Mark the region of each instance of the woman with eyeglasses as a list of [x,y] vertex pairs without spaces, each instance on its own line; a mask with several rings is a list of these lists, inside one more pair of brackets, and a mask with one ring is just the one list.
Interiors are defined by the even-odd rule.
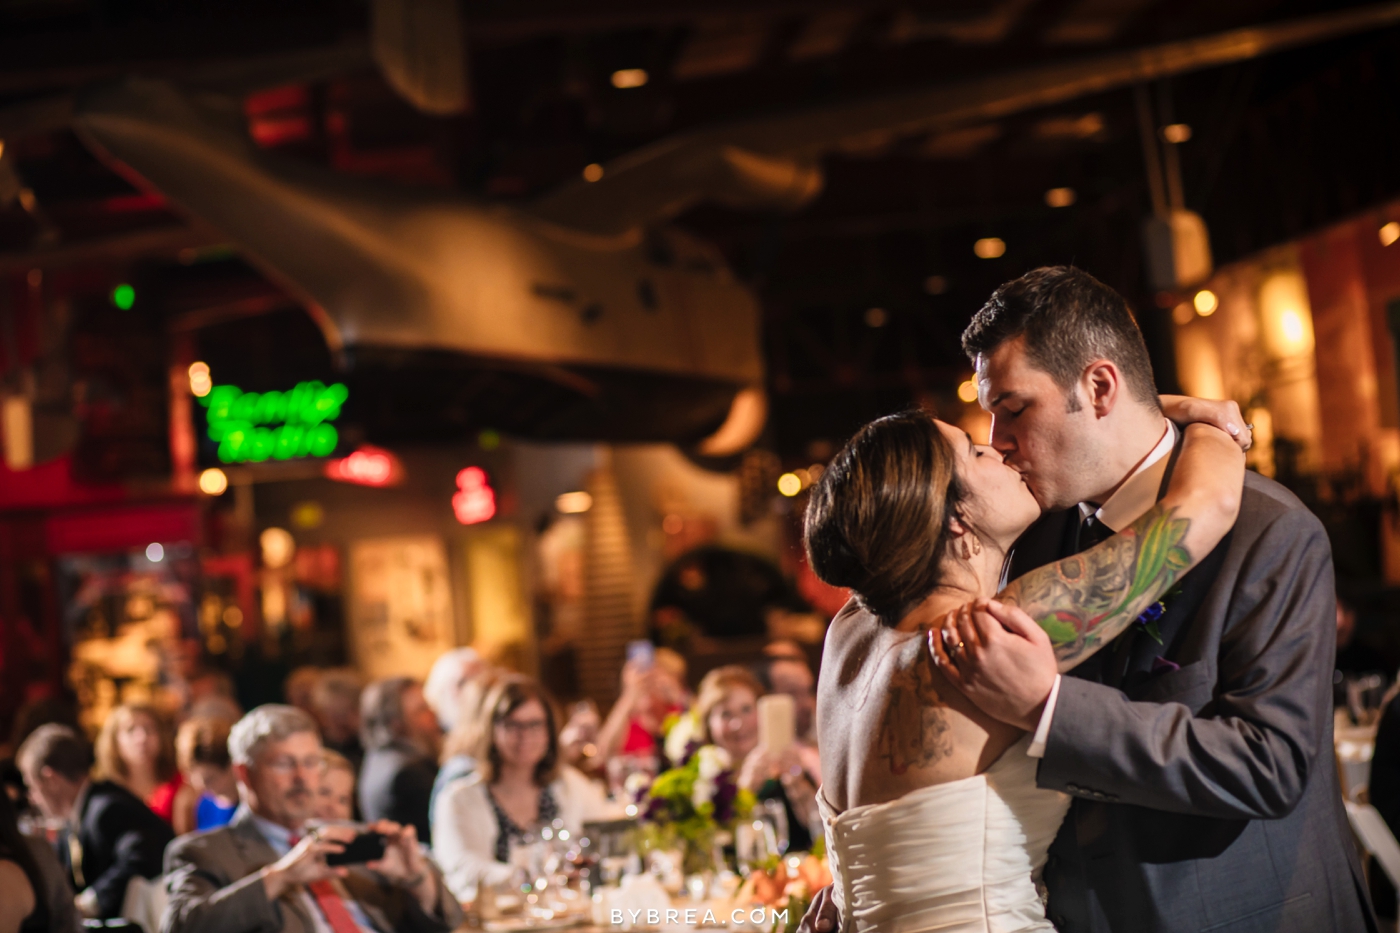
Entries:
[[610,818],[619,815],[598,786],[559,760],[558,717],[551,699],[535,680],[508,676],[493,686],[481,706],[476,753],[477,770],[445,787],[435,804],[433,824],[433,852],[450,890],[462,901],[475,901],[479,887],[507,882],[515,872],[510,863],[512,844],[527,844],[540,838],[540,831],[558,821],[574,836],[586,821]]
[[778,752],[759,745],[758,700],[765,692],[758,678],[746,668],[736,665],[726,665],[712,670],[701,680],[693,713],[700,729],[696,737],[701,744],[714,744],[727,753],[738,772],[738,786],[753,792],[760,801],[774,800],[781,804],[786,818],[790,851],[805,851],[811,849],[812,839],[809,829],[816,815],[816,786],[804,770],[795,745]]

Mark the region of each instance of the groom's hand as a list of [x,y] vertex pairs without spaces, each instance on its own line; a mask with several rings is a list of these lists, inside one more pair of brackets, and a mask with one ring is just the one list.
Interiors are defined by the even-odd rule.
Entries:
[[947,679],[989,716],[1027,731],[1035,731],[1058,672],[1053,648],[1046,633],[1020,608],[993,601],[979,600],[947,615],[942,626],[929,631],[929,643],[934,662]]

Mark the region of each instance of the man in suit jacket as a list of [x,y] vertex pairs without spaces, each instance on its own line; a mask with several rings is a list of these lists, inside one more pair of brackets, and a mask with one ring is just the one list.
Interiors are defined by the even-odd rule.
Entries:
[[372,826],[388,837],[383,859],[346,868],[327,867],[325,857],[354,838],[356,830],[347,826],[328,826],[307,830],[322,767],[321,746],[314,721],[304,712],[290,706],[266,705],[249,712],[230,732],[230,752],[243,801],[228,826],[179,838],[168,850],[166,861],[169,902],[161,924],[162,933],[308,933],[328,929],[336,933],[442,933],[462,923],[461,910],[418,845],[414,828],[382,820]]
[[[985,647],[969,645],[955,660],[968,697],[991,715],[1033,733],[1030,754],[1040,757],[1037,784],[1075,797],[1044,870],[1051,920],[1062,933],[1125,931],[1356,931],[1376,929],[1339,794],[1332,754],[1331,676],[1335,646],[1335,608],[1330,548],[1320,523],[1288,490],[1251,472],[1245,482],[1239,519],[1228,537],[1159,604],[1160,617],[1142,622],[1061,679],[1047,638],[1032,625],[1027,638],[997,627]],[[964,333],[964,346],[976,363],[982,404],[993,414],[992,444],[1021,474],[1047,514],[1021,538],[1012,556],[1009,578],[1076,552],[1130,523],[1153,506],[1166,487],[1177,439],[1160,412],[1144,345],[1122,297],[1078,269],[1039,269],[999,288]],[[1234,433],[1246,431],[1235,410]]]
[[421,840],[430,843],[429,801],[438,770],[437,756],[442,737],[437,717],[425,700],[423,689],[413,678],[394,677],[372,683],[362,694],[360,716],[365,753],[359,775],[359,806],[366,820],[386,819],[415,826]]
[[87,744],[72,728],[54,723],[40,727],[23,742],[16,759],[32,798],[46,817],[64,822],[55,851],[78,893],[75,905],[86,916],[105,919],[119,917],[128,884],[133,877],[154,878],[160,874],[163,851],[173,837],[170,827],[129,791],[114,782],[91,782],[87,776],[91,761]]

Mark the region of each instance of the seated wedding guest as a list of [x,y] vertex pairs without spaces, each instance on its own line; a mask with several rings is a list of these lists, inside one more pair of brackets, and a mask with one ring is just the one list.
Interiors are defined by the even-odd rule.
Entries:
[[283,694],[287,703],[314,715],[313,696],[314,689],[323,673],[322,668],[310,664],[293,669],[283,683]]
[[7,795],[0,794],[0,894],[0,933],[75,933],[82,928],[73,900],[73,893],[51,848],[44,839],[22,834],[19,829],[15,811]]
[[668,649],[656,649],[651,654],[627,660],[622,669],[622,691],[599,730],[596,741],[598,756],[607,761],[619,755],[660,755],[663,738],[663,725],[667,717],[685,708],[687,699],[683,678],[683,660],[679,677],[673,659],[680,659],[678,655]]
[[786,809],[790,851],[810,850],[812,840],[809,829],[816,816],[816,786],[803,770],[796,745],[775,754],[758,744],[758,699],[764,695],[762,685],[749,670],[736,664],[713,669],[701,681],[695,705],[695,713],[699,728],[698,742],[716,745],[728,753],[737,768],[739,786],[753,792],[761,800],[780,800]]
[[169,902],[161,923],[162,933],[364,933],[433,933],[450,930],[461,924],[462,914],[430,861],[421,853],[413,828],[384,820],[371,825],[387,837],[386,853],[380,860],[346,867],[328,867],[325,856],[340,851],[358,832],[353,826],[325,826],[303,834],[306,821],[313,816],[324,761],[314,719],[303,710],[272,703],[251,710],[230,730],[229,749],[243,802],[228,826],[176,839],[165,856]]
[[335,822],[350,822],[354,816],[354,800],[356,773],[351,762],[339,753],[328,748],[322,748],[322,766],[313,817],[320,820]]
[[450,890],[462,901],[475,901],[479,886],[499,884],[512,878],[514,870],[509,863],[512,843],[521,843],[557,819],[576,836],[584,822],[621,815],[606,799],[601,788],[558,761],[557,720],[552,702],[537,681],[511,675],[495,685],[483,705],[476,749],[477,768],[469,777],[452,782],[443,792],[435,809],[433,852]]
[[479,743],[479,731],[481,723],[481,709],[491,690],[506,674],[498,668],[486,667],[462,688],[459,697],[459,710],[453,718],[454,727],[444,739],[440,758],[441,766],[435,778],[429,801],[429,818],[431,826],[435,814],[437,802],[443,790],[454,781],[469,776],[476,768],[475,753]]
[[311,694],[312,712],[320,727],[323,745],[339,753],[351,762],[357,773],[363,761],[364,749],[360,737],[361,724],[360,707],[363,683],[359,675],[349,667],[326,670],[316,682]]
[[143,704],[122,704],[109,714],[100,731],[95,746],[96,762],[95,777],[120,784],[142,799],[161,819],[172,825],[175,799],[184,781],[176,766],[173,736],[164,716],[153,707]]
[[820,762],[815,738],[816,680],[806,656],[794,642],[778,641],[765,647],[763,660],[755,667],[755,672],[766,694],[786,694],[794,700],[795,730],[798,756],[807,775],[814,784],[820,784],[821,777]]
[[186,783],[176,795],[173,824],[177,836],[191,831],[215,828],[228,824],[238,804],[238,791],[228,751],[229,721],[216,718],[201,717],[188,720],[181,725],[176,737],[176,761]]
[[437,770],[437,759],[441,738],[437,718],[424,700],[421,686],[411,678],[395,677],[373,683],[363,692],[361,704],[362,739],[367,752],[359,775],[359,800],[361,812],[366,820],[387,819],[414,826],[423,842],[430,842],[429,801]]
[[461,693],[468,683],[486,668],[486,663],[472,647],[460,647],[444,653],[435,661],[423,685],[424,699],[437,716],[441,730],[445,733],[451,732],[457,722]]
[[69,727],[53,724],[40,727],[22,744],[16,757],[30,796],[45,817],[66,824],[57,837],[56,854],[77,893],[76,906],[86,917],[111,918],[119,915],[128,884],[133,877],[154,878],[161,873],[161,855],[173,836],[171,829],[126,787],[108,780],[89,780],[90,755],[86,741]]

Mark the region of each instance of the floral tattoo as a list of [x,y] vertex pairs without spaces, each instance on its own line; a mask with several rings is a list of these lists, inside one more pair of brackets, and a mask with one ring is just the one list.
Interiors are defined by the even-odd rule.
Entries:
[[1010,583],[998,599],[1019,606],[1048,633],[1062,670],[1074,666],[1116,638],[1167,593],[1193,562],[1184,542],[1191,520],[1174,516],[1176,510],[1157,505],[1130,526],[1090,549],[1031,572]]

